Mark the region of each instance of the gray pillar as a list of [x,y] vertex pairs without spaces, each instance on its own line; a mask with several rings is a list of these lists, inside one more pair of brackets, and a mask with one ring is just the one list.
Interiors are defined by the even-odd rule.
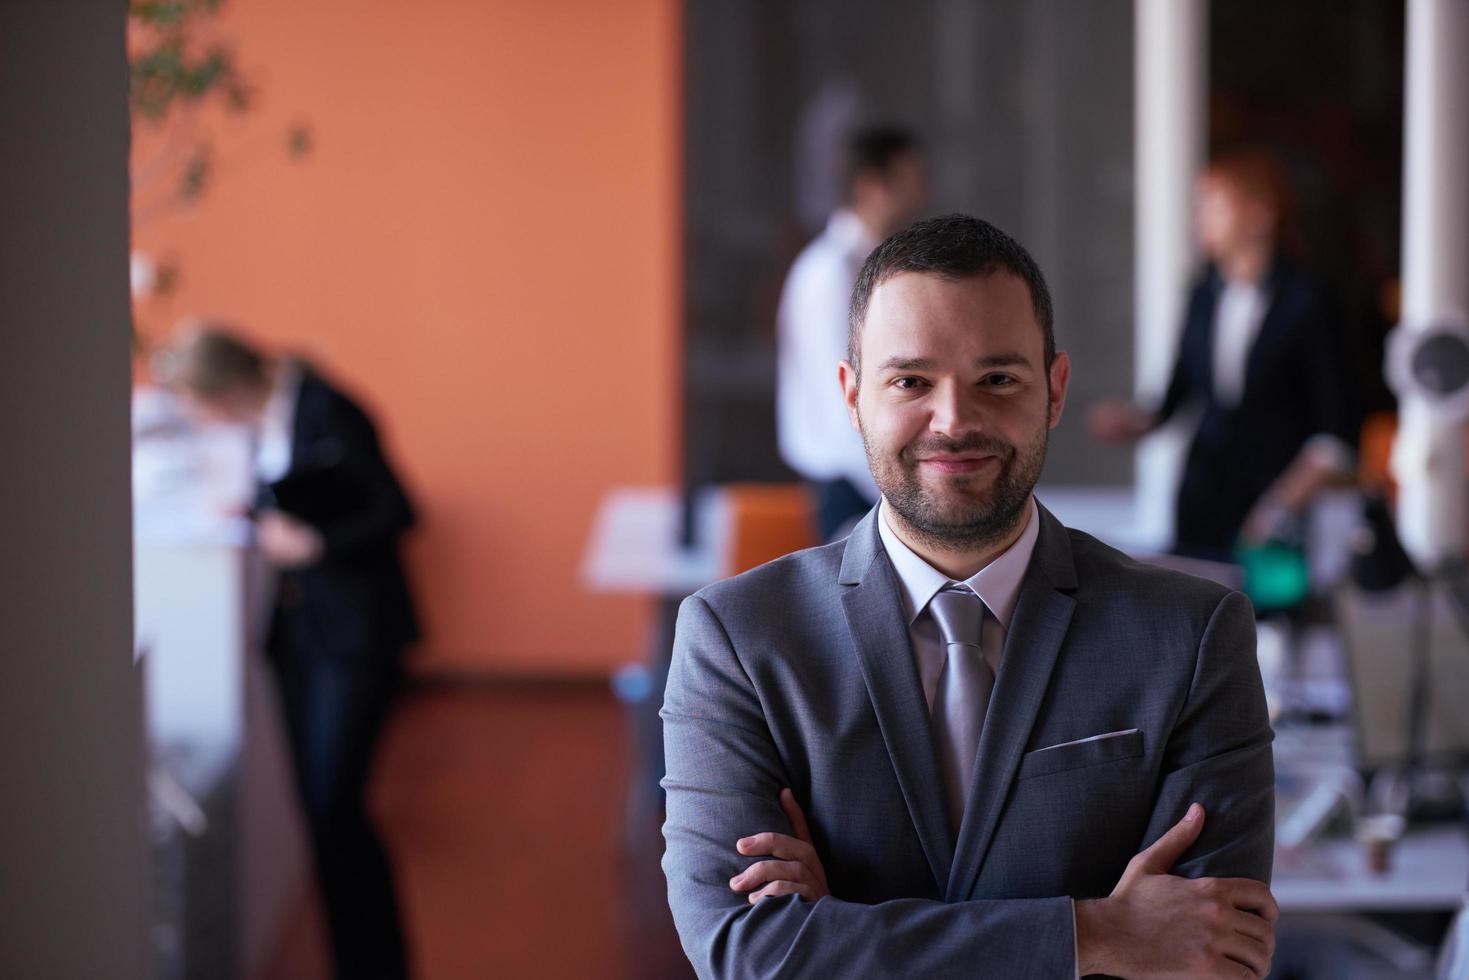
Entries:
[[[1447,327],[1469,339],[1469,137],[1469,57],[1469,4],[1461,0],[1412,0],[1408,6],[1405,95],[1404,212],[1401,326],[1392,347],[1409,350],[1415,335]],[[1464,452],[1465,423],[1462,399],[1455,404],[1429,396],[1417,385],[1400,387],[1400,425],[1391,463],[1399,484],[1398,521],[1403,544],[1423,569],[1464,556],[1469,537]]]
[[[1196,257],[1192,229],[1193,183],[1202,159],[1205,142],[1205,118],[1207,5],[1204,0],[1135,0],[1135,232],[1136,236],[1135,293],[1135,395],[1142,404],[1155,404],[1161,399],[1176,352],[1185,291]],[[1166,543],[1172,538],[1174,493],[1181,464],[1184,432],[1166,430],[1139,446],[1136,467],[1137,520],[1140,537]]]
[[0,912],[0,976],[141,978],[148,975],[144,839],[141,832],[142,754],[140,696],[132,658],[129,422],[128,157],[124,3],[114,0],[5,0],[0,15],[0,308],[0,538],[4,583],[0,591]]

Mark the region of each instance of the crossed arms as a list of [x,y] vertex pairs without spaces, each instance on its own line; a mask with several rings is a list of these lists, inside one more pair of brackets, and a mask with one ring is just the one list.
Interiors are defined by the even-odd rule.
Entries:
[[[1073,903],[1071,896],[952,902],[906,897],[866,905],[826,894],[824,872],[794,798],[782,802],[782,790],[792,784],[767,722],[760,697],[714,609],[699,595],[686,600],[680,613],[664,709],[668,807],[664,863],[671,907],[685,950],[700,977],[746,977],[871,975],[972,976],[988,968],[1008,976],[1073,978],[1079,970],[1133,976],[1195,975],[1245,978],[1264,976],[1273,950],[1274,903],[1261,881],[1268,880],[1273,805],[1268,722],[1260,735],[1219,745],[1220,713],[1259,694],[1259,673],[1239,649],[1252,650],[1253,619],[1245,600],[1233,594],[1221,602],[1204,634],[1192,689],[1171,735],[1146,840],[1154,843],[1135,858],[1110,898]],[[1215,818],[1178,821],[1193,800],[1210,801]],[[770,834],[740,848],[738,840]]]

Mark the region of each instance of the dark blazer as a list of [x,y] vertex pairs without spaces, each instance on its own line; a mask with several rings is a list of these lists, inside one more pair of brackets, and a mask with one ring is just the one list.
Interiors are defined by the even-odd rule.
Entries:
[[1224,282],[1215,268],[1207,267],[1191,289],[1177,361],[1159,414],[1160,424],[1188,405],[1202,408],[1201,420],[1190,447],[1178,493],[1176,535],[1179,552],[1227,560],[1247,514],[1274,480],[1281,475],[1309,438],[1321,432],[1339,437],[1350,447],[1356,447],[1358,423],[1342,352],[1341,319],[1333,314],[1322,290],[1297,267],[1278,259],[1267,280],[1268,308],[1248,360],[1240,403],[1227,408],[1215,400],[1213,389],[1214,318]]
[[[294,416],[291,469],[276,487],[315,480],[327,488],[297,514],[322,533],[325,553],[315,566],[283,571],[268,646],[273,654],[351,658],[392,658],[420,635],[413,603],[397,551],[398,537],[414,523],[414,512],[406,494],[385,457],[370,418],[352,400],[305,365]],[[262,487],[259,503],[263,507],[278,506],[289,513],[284,488],[278,501],[271,487]]]
[[[845,541],[797,553],[699,591],[682,604],[662,713],[666,751],[665,869],[671,909],[686,952],[700,977],[1075,977],[1072,898],[1109,895],[1130,859],[1201,801],[1207,810],[1202,836],[1174,868],[1176,875],[1270,878],[1273,853],[1273,742],[1255,653],[1253,614],[1244,596],[1199,579],[1137,563],[1085,534],[1067,529],[1041,507],[1039,536],[1013,615],[979,746],[973,790],[956,840],[949,827],[928,713],[891,564],[881,543],[874,508]],[[731,877],[758,860],[735,852],[738,838],[762,831],[791,832],[777,796],[788,785],[804,809],[833,895],[814,904],[790,895],[754,904],[727,886]]]

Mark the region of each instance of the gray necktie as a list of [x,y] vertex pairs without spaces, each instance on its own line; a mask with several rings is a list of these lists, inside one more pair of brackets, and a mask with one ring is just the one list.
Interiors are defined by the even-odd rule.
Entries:
[[932,719],[940,769],[944,783],[954,834],[958,833],[973,777],[974,762],[995,677],[982,655],[980,644],[982,623],[987,610],[982,600],[969,587],[951,586],[936,594],[927,605],[937,624],[946,649],[946,656],[933,700]]

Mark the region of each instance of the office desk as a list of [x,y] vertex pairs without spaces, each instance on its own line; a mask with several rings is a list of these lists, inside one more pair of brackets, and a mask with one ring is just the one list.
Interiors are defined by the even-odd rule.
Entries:
[[1461,906],[1469,881],[1469,841],[1462,827],[1438,826],[1411,830],[1395,845],[1390,870],[1379,875],[1366,868],[1362,846],[1350,840],[1337,838],[1313,841],[1295,853],[1277,851],[1272,890],[1283,912],[1354,912],[1453,911]]
[[[1456,910],[1469,889],[1469,834],[1462,823],[1412,826],[1393,847],[1389,870],[1379,874],[1367,868],[1364,846],[1341,834],[1315,836],[1296,849],[1277,844],[1272,890],[1283,912],[1353,913]],[[1277,829],[1284,825],[1321,779],[1352,769],[1352,735],[1345,725],[1319,726],[1280,726],[1276,743],[1277,787]]]
[[134,423],[154,423],[158,431],[140,436],[134,448],[134,550],[135,652],[143,672],[152,800],[154,974],[164,980],[196,976],[253,977],[264,968],[298,903],[310,868],[305,835],[293,797],[288,758],[273,685],[256,645],[270,594],[265,566],[252,546],[249,524],[224,512],[247,501],[252,488],[248,440],[240,431],[194,432],[178,423],[169,429],[171,407],[163,394],[140,395]]

